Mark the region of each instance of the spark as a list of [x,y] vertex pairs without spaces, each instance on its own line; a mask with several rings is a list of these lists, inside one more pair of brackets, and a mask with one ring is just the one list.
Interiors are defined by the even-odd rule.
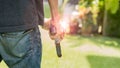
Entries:
[[69,25],[69,20],[68,20],[64,18],[65,19],[60,20],[60,23],[61,27],[65,33],[69,33],[70,30]]

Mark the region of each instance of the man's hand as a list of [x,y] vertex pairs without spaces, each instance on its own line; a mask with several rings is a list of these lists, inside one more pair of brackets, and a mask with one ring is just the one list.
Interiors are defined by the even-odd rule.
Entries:
[[[50,38],[54,40],[57,39],[62,40],[64,36],[64,32],[62,27],[61,26],[59,19],[57,20],[58,19],[54,20],[51,20],[50,26],[49,30]],[[55,24],[55,22],[56,22],[56,23]]]
[[53,40],[57,39],[55,38],[62,40],[64,36],[64,31],[62,30],[63,28],[62,29],[61,25],[59,21],[59,18],[57,18],[54,20],[51,18],[45,18],[44,21],[44,26],[43,24],[42,28],[49,31],[50,38]]

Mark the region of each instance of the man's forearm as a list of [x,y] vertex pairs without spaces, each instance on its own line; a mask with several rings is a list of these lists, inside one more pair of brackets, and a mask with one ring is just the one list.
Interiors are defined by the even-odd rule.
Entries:
[[58,4],[58,0],[48,0],[50,7],[50,8],[52,19],[56,19],[54,18],[59,15]]

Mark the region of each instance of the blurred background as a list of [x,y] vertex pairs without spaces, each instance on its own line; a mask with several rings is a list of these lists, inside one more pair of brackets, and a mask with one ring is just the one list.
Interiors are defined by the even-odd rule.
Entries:
[[[41,34],[43,46],[43,47],[42,68],[119,68],[120,66],[120,18],[120,0],[58,0],[59,2],[59,9],[64,22],[64,23],[68,24],[64,26],[66,26],[66,33],[64,38],[61,42],[62,54],[64,55],[60,58],[57,57],[56,52],[54,41],[49,38],[48,31],[45,30],[40,27]],[[50,18],[50,12],[47,0],[44,0],[44,6],[45,18]],[[8,68],[6,64],[5,64],[3,60],[1,64],[0,63],[0,68]]]

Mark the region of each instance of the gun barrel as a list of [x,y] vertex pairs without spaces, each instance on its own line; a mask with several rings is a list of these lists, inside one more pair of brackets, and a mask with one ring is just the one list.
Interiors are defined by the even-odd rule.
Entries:
[[56,43],[55,41],[56,46],[56,50],[57,54],[58,57],[62,57],[61,48],[60,43]]

